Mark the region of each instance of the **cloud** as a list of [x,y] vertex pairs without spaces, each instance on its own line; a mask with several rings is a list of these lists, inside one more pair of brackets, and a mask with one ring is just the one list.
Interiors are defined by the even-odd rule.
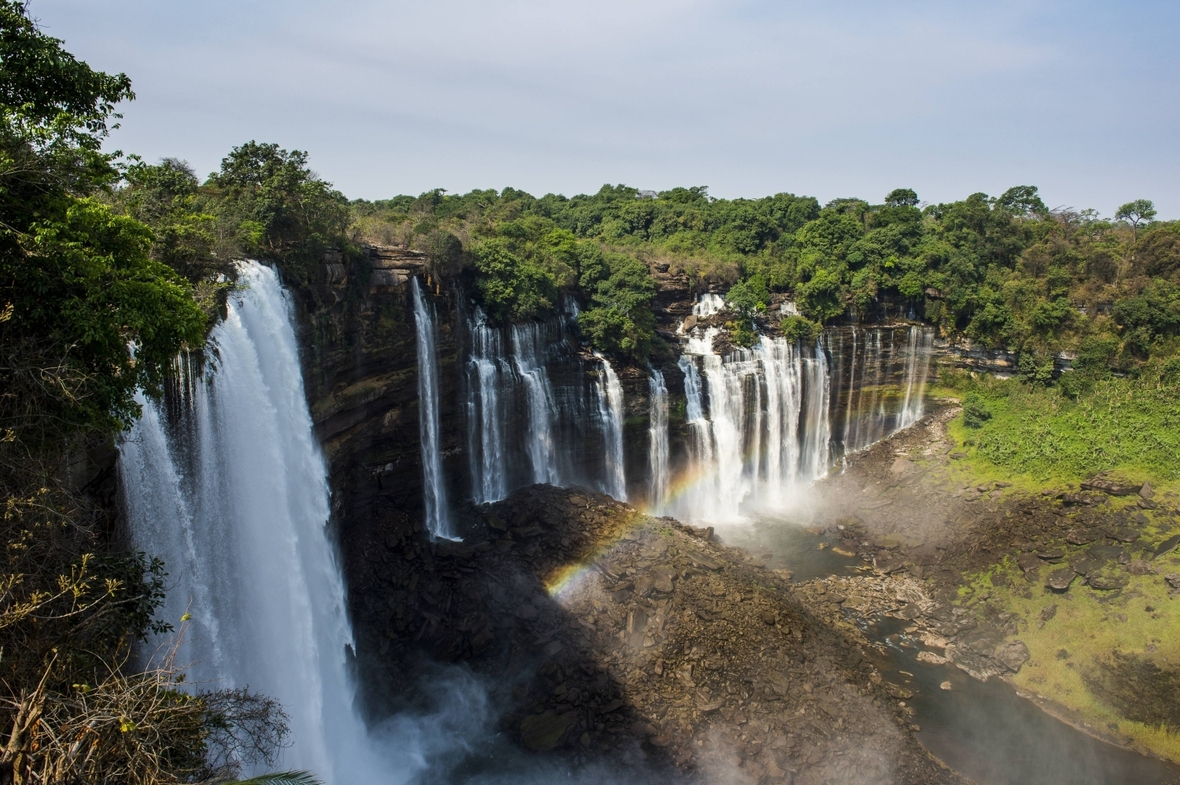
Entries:
[[117,0],[99,6],[79,0],[36,0],[33,10],[73,49],[107,70],[124,70],[134,78],[139,100],[130,107],[118,144],[154,156],[175,153],[209,170],[232,145],[255,137],[309,150],[317,169],[351,195],[378,197],[442,186],[454,190],[512,185],[536,192],[593,190],[606,181],[661,188],[677,184],[708,184],[717,195],[751,195],[790,190],[830,197],[855,193],[874,199],[896,185],[911,184],[927,199],[952,199],[980,189],[997,192],[1019,181],[1039,184],[1051,200],[1096,206],[1105,211],[1137,195],[1154,198],[1165,212],[1179,213],[1178,164],[1161,129],[1175,127],[1180,111],[1160,90],[1175,84],[1179,61],[1157,28],[1178,14],[1152,2],[1152,14],[1118,13],[1099,4],[879,2],[723,2],[719,0],[434,2],[264,2],[188,4]]

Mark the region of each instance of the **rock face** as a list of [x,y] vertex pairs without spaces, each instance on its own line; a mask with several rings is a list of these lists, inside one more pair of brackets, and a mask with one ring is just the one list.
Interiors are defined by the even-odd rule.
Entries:
[[880,678],[855,640],[811,615],[793,597],[793,586],[784,574],[759,567],[748,554],[716,544],[708,533],[668,519],[650,518],[597,493],[533,486],[485,509],[467,511],[465,542],[424,547],[404,521],[401,536],[366,543],[365,557],[381,567],[367,572],[373,582],[353,588],[369,617],[381,620],[367,627],[359,649],[378,652],[367,665],[369,683],[388,686],[387,700],[409,687],[421,652],[437,660],[462,661],[512,692],[500,725],[525,748],[652,767],[717,781],[810,782],[948,782],[957,780],[932,762],[911,737],[906,712],[877,687]]

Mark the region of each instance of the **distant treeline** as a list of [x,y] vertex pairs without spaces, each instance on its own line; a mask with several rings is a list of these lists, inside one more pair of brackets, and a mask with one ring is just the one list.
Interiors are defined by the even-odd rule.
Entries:
[[1150,358],[1174,355],[1180,324],[1180,222],[1159,222],[1150,200],[1131,201],[1108,220],[1091,211],[1048,210],[1033,186],[1017,186],[994,198],[978,192],[959,202],[923,206],[914,190],[897,188],[879,204],[848,198],[821,205],[816,199],[784,193],[758,199],[713,199],[702,186],[655,193],[609,184],[593,195],[536,197],[511,188],[448,195],[443,189],[380,201],[348,200],[309,172],[305,154],[251,142],[234,150],[203,184],[181,161],[131,165],[110,197],[130,214],[155,228],[155,257],[190,275],[216,260],[242,253],[284,260],[296,271],[329,248],[344,250],[364,242],[402,245],[427,251],[438,274],[473,276],[476,295],[494,320],[509,322],[545,317],[567,292],[580,298],[585,308],[580,319],[584,334],[598,349],[644,361],[655,339],[650,311],[656,269],[685,274],[695,287],[720,286],[735,309],[733,331],[738,343],[751,341],[774,291],[790,294],[807,323],[781,325],[798,336],[830,321],[872,318],[885,298],[946,334],[1017,351],[1043,368],[1051,354],[1064,350],[1081,352],[1087,362],[1129,371]]

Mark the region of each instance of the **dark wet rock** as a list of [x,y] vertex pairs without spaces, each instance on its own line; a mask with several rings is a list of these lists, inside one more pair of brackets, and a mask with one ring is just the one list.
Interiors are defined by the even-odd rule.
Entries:
[[1119,527],[1108,534],[1109,538],[1119,542],[1128,543],[1132,543],[1136,541],[1141,537],[1140,532],[1130,527]]
[[1179,544],[1180,546],[1180,535],[1175,535],[1170,537],[1157,546],[1152,555],[1157,558],[1163,555],[1167,554],[1176,549]]
[[1154,490],[1150,482],[1144,482],[1138,493],[1141,498],[1151,500],[1154,496]]
[[1084,490],[1098,491],[1113,496],[1128,496],[1137,494],[1141,487],[1119,482],[1114,480],[1099,476],[1082,483],[1080,487]]
[[1124,588],[1128,582],[1127,578],[1119,575],[1104,574],[1092,574],[1087,577],[1086,582],[1091,588],[1102,591],[1110,591]]
[[883,552],[874,557],[873,561],[874,569],[879,573],[883,575],[891,574],[900,571],[905,567],[905,563],[903,559],[888,552]]
[[1064,557],[1064,551],[1059,548],[1039,552],[1035,555],[1041,560],[1053,563],[1061,561]]
[[1000,670],[992,659],[968,650],[955,651],[953,660],[955,665],[973,678],[982,681],[986,681],[993,675],[999,674]]
[[1004,665],[1008,670],[1014,673],[1019,671],[1022,666],[1030,657],[1028,649],[1022,641],[1018,640],[1002,644],[995,650],[994,658]]
[[1180,575],[1176,574],[1167,574],[1164,579],[1168,586],[1175,590],[1180,590]]
[[1083,545],[1088,544],[1094,541],[1098,538],[1099,534],[1091,530],[1081,529],[1072,529],[1066,536],[1066,542],[1073,545]]
[[1074,559],[1071,563],[1072,569],[1078,574],[1084,576],[1102,569],[1108,562],[1103,561],[1088,555]]
[[1073,568],[1069,568],[1055,571],[1049,574],[1046,580],[1046,586],[1054,591],[1061,592],[1067,591],[1077,575]]
[[574,722],[577,714],[571,710],[560,714],[551,710],[525,717],[520,723],[520,735],[522,743],[531,750],[542,752],[552,750],[558,746],[566,732]]
[[1055,604],[1051,604],[1043,608],[1040,614],[1041,621],[1046,622],[1054,618],[1059,607]]

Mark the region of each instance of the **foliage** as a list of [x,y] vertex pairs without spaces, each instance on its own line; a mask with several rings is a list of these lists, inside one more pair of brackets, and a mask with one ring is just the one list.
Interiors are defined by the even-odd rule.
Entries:
[[814,340],[822,330],[822,325],[811,321],[804,317],[796,315],[790,315],[783,319],[780,325],[784,338],[789,342],[800,342]]
[[966,427],[973,429],[980,429],[991,417],[991,413],[983,399],[976,393],[969,393],[962,399],[962,406],[963,422]]
[[295,270],[321,259],[324,252],[340,242],[348,222],[347,200],[341,194],[310,171],[306,152],[297,150],[287,151],[276,144],[251,141],[232,150],[223,160],[219,171],[210,175],[207,185],[216,197],[215,208],[224,225],[233,229],[233,243],[246,255],[283,260]]
[[[583,285],[593,282],[591,307],[579,315],[579,326],[593,346],[600,351],[629,357],[642,363],[648,357],[654,337],[654,318],[650,307],[657,288],[646,265],[633,257],[621,254],[604,254],[605,269],[585,264],[589,272],[583,273]],[[591,253],[587,259],[596,259]]]
[[128,172],[146,197],[133,207],[158,224],[180,226],[176,232],[158,234],[117,203],[110,189],[121,177],[117,158],[101,151],[117,102],[132,97],[128,77],[95,72],[34,26],[23,3],[0,0],[0,323],[0,536],[4,549],[0,583],[0,725],[0,780],[19,783],[123,782],[168,784],[210,776],[217,745],[235,760],[254,752],[271,753],[285,731],[277,705],[246,693],[190,694],[179,690],[184,675],[171,666],[137,671],[128,664],[131,644],[167,627],[152,620],[162,598],[165,574],[159,561],[112,548],[110,522],[78,487],[74,473],[88,449],[103,447],[138,414],[135,391],[157,392],[178,350],[203,342],[206,319],[187,280],[175,272],[191,259],[177,249],[206,247],[205,220],[170,217],[191,194],[190,174],[171,164],[150,171],[133,163]]
[[[1164,331],[1110,321],[1111,310],[1126,301],[1119,314],[1143,310],[1136,298],[1160,300],[1157,289],[1144,293],[1154,279],[1180,284],[1180,225],[1155,221],[1149,200],[1138,200],[1109,221],[1090,211],[1048,210],[1034,185],[1018,185],[993,198],[978,192],[960,201],[922,206],[914,189],[893,189],[880,205],[846,197],[821,206],[813,199],[785,193],[759,199],[714,199],[704,187],[676,188],[652,196],[623,185],[606,185],[593,194],[568,197],[552,194],[538,198],[511,188],[451,195],[439,188],[416,197],[352,203],[354,231],[357,237],[387,238],[430,250],[437,232],[447,232],[475,257],[480,244],[508,233],[525,234],[524,248],[511,247],[512,258],[491,276],[500,280],[478,290],[488,306],[506,320],[537,317],[553,306],[553,288],[590,304],[596,288],[602,253],[624,254],[666,274],[687,276],[689,286],[725,283],[738,314],[730,331],[739,344],[756,335],[773,292],[791,292],[803,316],[820,324],[848,313],[857,319],[898,316],[925,318],[945,334],[1040,357],[1074,350],[1096,333],[1113,337],[1120,343],[1109,367],[1125,370],[1173,351]],[[529,250],[542,234],[565,231],[563,243],[577,250],[572,279]],[[520,263],[521,305],[511,301],[516,280],[507,270]],[[618,318],[601,316],[602,326]]]
[[226,785],[320,785],[320,781],[308,772],[298,771],[289,771],[265,774],[245,780],[240,780]]
[[1180,374],[1174,375],[1167,361],[1148,365],[1134,378],[1105,377],[1092,381],[1090,387],[1075,399],[1054,388],[1026,384],[1016,379],[1005,380],[947,377],[961,395],[974,394],[992,414],[979,428],[959,434],[975,456],[1009,476],[1026,476],[1039,480],[1080,481],[1102,471],[1115,470],[1157,478],[1161,482],[1180,479]]

